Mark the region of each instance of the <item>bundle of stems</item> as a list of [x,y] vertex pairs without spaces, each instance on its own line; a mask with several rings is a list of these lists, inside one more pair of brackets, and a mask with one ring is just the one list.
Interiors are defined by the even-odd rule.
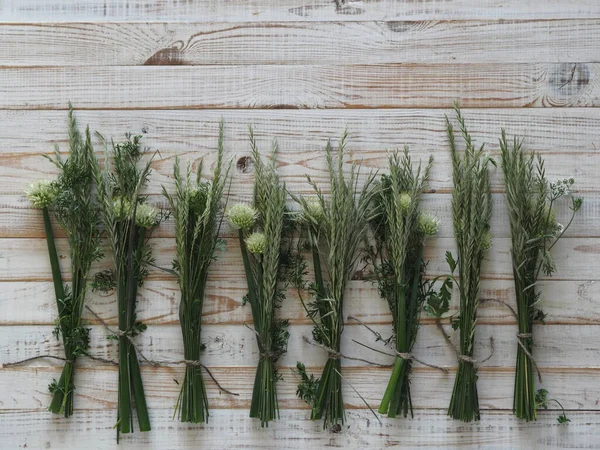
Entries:
[[452,215],[457,253],[457,263],[460,279],[458,284],[460,299],[460,309],[455,324],[460,332],[458,371],[456,377],[448,413],[453,418],[469,422],[480,418],[478,395],[476,383],[477,379],[477,369],[474,364],[473,356],[477,315],[477,308],[479,303],[481,267],[484,253],[491,245],[490,223],[492,208],[491,189],[488,168],[491,159],[484,154],[484,145],[476,150],[458,106],[454,106],[460,130],[466,146],[464,154],[460,155],[456,147],[453,126],[446,116],[447,131],[449,139],[453,169]]
[[344,132],[339,143],[336,158],[330,140],[325,148],[330,186],[330,199],[326,200],[325,195],[311,178],[307,177],[316,194],[314,199],[298,199],[302,208],[306,246],[311,255],[315,281],[309,286],[313,300],[309,303],[305,302],[299,290],[299,295],[308,316],[314,324],[313,337],[317,344],[327,347],[330,353],[320,378],[308,377],[301,362],[297,366],[303,380],[298,387],[297,395],[312,406],[311,420],[323,419],[325,428],[332,425],[337,426],[345,421],[345,414],[342,393],[342,381],[340,352],[341,348],[341,338],[344,327],[343,306],[347,282],[353,277],[372,215],[371,202],[375,194],[374,184],[375,174],[367,176],[362,188],[358,188],[361,165],[353,163],[348,174],[344,174],[344,154],[348,134]]
[[176,254],[173,270],[177,277],[181,293],[179,315],[183,338],[185,360],[191,362],[186,365],[184,379],[176,407],[181,422],[201,423],[207,422],[209,417],[208,402],[201,366],[192,362],[199,362],[202,348],[201,339],[201,323],[204,298],[208,274],[215,257],[215,251],[221,242],[218,236],[221,223],[221,201],[231,164],[223,168],[223,121],[220,125],[216,164],[214,168],[212,181],[202,181],[202,160],[198,167],[195,180],[192,180],[192,169],[188,163],[186,175],[181,174],[179,158],[176,158],[174,167],[175,195],[169,194],[163,185],[163,193],[169,204],[175,222]]
[[239,203],[228,208],[227,217],[231,226],[238,231],[239,243],[242,255],[248,289],[248,293],[244,300],[250,303],[254,328],[260,355],[255,378],[250,410],[250,417],[261,419],[261,426],[267,426],[270,421],[279,418],[279,409],[277,396],[276,383],[280,377],[275,365],[280,356],[285,353],[289,335],[287,329],[288,321],[276,318],[276,309],[280,307],[285,295],[281,282],[284,278],[282,255],[287,251],[290,230],[288,214],[286,208],[286,192],[285,185],[281,184],[276,166],[277,142],[273,141],[271,158],[270,162],[265,162],[261,156],[257,146],[252,128],[249,127],[250,142],[254,167],[253,205]]
[[147,149],[140,147],[141,136],[127,136],[126,142],[118,143],[111,142],[112,156],[107,145],[103,169],[96,165],[95,174],[101,213],[105,233],[112,251],[113,267],[103,278],[108,286],[116,289],[118,310],[118,332],[113,338],[118,339],[119,361],[117,441],[120,433],[130,433],[133,429],[133,408],[137,411],[139,429],[148,432],[151,428],[137,353],[132,339],[145,330],[146,326],[137,320],[136,309],[138,290],[148,273],[147,266],[153,263],[151,248],[148,241],[153,228],[159,224],[163,217],[162,213],[146,203],[146,198],[140,193],[149,180],[151,159],[139,167],[140,160],[147,154]]
[[541,294],[537,289],[538,277],[542,271],[546,276],[550,276],[555,272],[556,268],[550,252],[571,224],[575,215],[582,205],[582,198],[572,196],[571,217],[566,227],[556,222],[555,204],[561,197],[568,195],[575,180],[571,178],[563,179],[551,183],[546,179],[543,159],[532,154],[527,155],[522,149],[522,141],[515,137],[510,143],[503,129],[500,144],[511,233],[511,250],[517,308],[518,332],[519,344],[517,350],[517,355],[513,410],[517,417],[528,421],[536,420],[538,403],[536,399],[532,333],[534,321],[544,321],[545,315],[538,306]]
[[[424,169],[420,164],[414,169],[406,147],[404,153],[394,152],[388,155],[389,175],[382,175],[378,185],[377,194],[374,199],[375,209],[379,214],[371,221],[371,225],[375,246],[371,248],[367,258],[373,268],[372,279],[378,283],[379,293],[387,301],[392,314],[393,334],[396,354],[410,354],[419,328],[419,318],[425,297],[423,276],[425,267],[423,252],[425,237],[437,234],[439,222],[435,217],[421,212],[420,198],[425,188],[433,160],[432,156]],[[378,411],[393,418],[398,414],[413,416],[409,379],[412,366],[412,360],[397,355],[389,382]]]
[[[53,395],[49,410],[54,413],[62,413],[66,417],[73,415],[74,381],[74,372],[76,357],[87,354],[89,343],[89,329],[82,325],[82,315],[87,289],[87,280],[92,263],[101,257],[100,247],[99,216],[95,198],[93,169],[95,165],[95,158],[89,128],[86,129],[85,138],[79,133],[71,104],[69,107],[68,119],[69,137],[69,154],[66,160],[62,159],[57,146],[55,158],[47,158],[60,170],[57,179],[50,183],[38,182],[29,189],[27,193],[32,202],[42,209],[58,311],[58,316],[54,333],[56,337],[62,336],[66,362],[58,381],[54,380],[49,387]],[[69,288],[64,285],[62,280],[49,211],[50,205],[58,223],[67,235],[71,265],[71,284]]]

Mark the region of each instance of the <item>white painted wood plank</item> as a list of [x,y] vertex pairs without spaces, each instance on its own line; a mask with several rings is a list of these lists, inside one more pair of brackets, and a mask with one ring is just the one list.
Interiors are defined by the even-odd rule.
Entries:
[[69,100],[80,108],[140,109],[267,108],[447,108],[456,100],[464,107],[490,107],[501,108],[516,107],[581,106],[590,107],[600,105],[600,63],[486,63],[482,64],[407,64],[289,66],[285,65],[225,66],[92,67],[0,68],[0,108],[15,109],[47,109],[64,108]]
[[[600,369],[597,344],[599,334],[597,325],[547,325],[534,328],[535,357],[539,367]],[[258,352],[253,331],[244,325],[206,324],[203,329],[202,339],[206,346],[202,360],[210,367],[217,366],[228,367],[249,366],[254,367],[258,359]],[[62,355],[61,343],[52,335],[53,327],[45,325],[33,326],[0,326],[0,356],[3,362],[10,362],[42,354]],[[495,343],[495,351],[485,367],[514,368],[517,345],[516,326],[492,325],[481,324],[477,327],[475,351],[475,357],[482,359],[490,355],[489,337],[493,336]],[[157,325],[150,328],[136,339],[140,351],[150,359],[170,361],[183,359],[183,348],[179,325]],[[424,324],[420,329],[413,351],[415,355],[430,363],[452,367],[456,366],[456,356],[442,337],[435,325]],[[303,336],[311,336],[312,327],[308,325],[295,325],[290,328],[290,340],[288,344],[288,353],[280,359],[281,366],[292,366],[301,361],[310,366],[322,366],[326,359],[326,352],[303,341]],[[357,356],[379,363],[388,363],[393,359],[352,343],[352,338],[376,347],[374,336],[362,325],[346,325],[342,339],[342,352],[352,356]],[[106,339],[108,332],[100,325],[92,325],[90,354],[113,359],[118,355],[115,341]],[[372,328],[386,336],[390,334],[390,326],[374,324]],[[59,365],[60,361],[40,360],[30,364],[37,366]],[[103,364],[83,358],[79,363],[83,366],[97,366]],[[366,366],[362,361],[343,360],[345,366]],[[448,324],[447,333],[454,334]]]
[[[191,426],[173,421],[171,409],[150,410],[153,431],[122,436],[122,446],[136,450],[162,450],[166,448],[245,449],[299,450],[308,448],[329,448],[362,449],[369,448],[436,449],[443,448],[504,450],[508,448],[545,450],[565,448],[595,448],[600,436],[600,415],[588,412],[570,413],[572,423],[565,425],[557,424],[555,411],[542,412],[537,422],[525,423],[504,412],[485,412],[480,423],[465,424],[448,418],[443,411],[416,411],[414,419],[382,419],[382,425],[378,424],[369,411],[347,411],[347,425],[340,434],[324,430],[320,421],[310,422],[305,411],[282,410],[280,420],[263,429],[257,420],[248,418],[244,410],[214,410],[207,426]],[[2,441],[11,448],[22,448],[26,443],[28,448],[79,448],[84,440],[86,449],[95,450],[116,449],[114,425],[116,415],[112,411],[81,411],[68,420],[44,412],[26,411],[0,413],[1,435]]]
[[[225,122],[225,150],[229,155],[249,156],[248,125],[252,124],[261,147],[266,151],[272,138],[278,138],[284,171],[298,159],[297,154],[304,154],[304,165],[320,156],[319,167],[324,167],[323,150],[328,138],[336,139],[347,126],[350,137],[348,150],[352,152],[380,152],[408,145],[416,159],[434,154],[439,165],[444,164],[450,159],[440,159],[449,152],[443,114],[453,115],[450,109],[434,110],[427,109],[329,110],[151,110],[128,111],[78,110],[78,104],[74,103],[77,119],[82,126],[89,124],[92,130],[100,132],[106,136],[121,140],[126,132],[144,135],[143,143],[163,154],[174,152],[194,159],[215,151],[218,134],[218,122],[222,117]],[[525,148],[545,155],[560,154],[562,165],[579,155],[596,153],[599,146],[600,108],[536,109],[463,109],[463,113],[475,141],[483,143],[495,154],[498,149],[498,139],[502,127],[509,133],[525,137]],[[30,159],[19,165],[18,158],[27,154],[39,158],[39,153],[51,153],[57,143],[64,152],[68,144],[66,111],[40,110],[0,110],[0,154],[13,157],[13,169],[20,169],[21,165],[40,166],[40,170],[47,172],[50,165],[41,163],[42,159]],[[559,169],[548,161],[547,169],[554,175]],[[581,161],[581,171],[591,162],[586,159]],[[383,167],[385,160],[373,161]],[[294,169],[301,174],[307,169]],[[66,103],[59,106],[66,108]]]
[[596,61],[597,52],[595,43],[600,37],[600,19],[579,19],[573,20],[481,21],[290,22],[228,23],[121,23],[9,24],[0,25],[0,66],[105,66],[118,65],[131,66],[147,64],[160,65],[247,65],[267,64],[316,65],[327,61],[330,65],[360,63],[473,63],[507,61],[515,63]]
[[[46,239],[0,239],[0,281],[44,281],[51,280],[51,272],[47,256]],[[597,239],[563,237],[553,249],[553,255],[558,269],[553,279],[590,281],[600,279],[596,265],[600,247]],[[501,279],[512,279],[512,265],[510,259],[510,238],[494,238],[492,248],[485,254],[482,271],[482,278]],[[228,250],[218,254],[210,276],[211,280],[225,281],[234,278],[243,279],[244,274],[237,240],[227,239]],[[429,260],[426,274],[433,276],[448,274],[448,268],[445,259],[445,251],[454,251],[454,238],[432,238],[427,241],[425,247],[425,258]],[[174,257],[174,239],[156,238],[151,241],[157,266],[170,268]],[[66,239],[56,239],[59,255],[63,262],[61,266],[64,279],[69,279],[69,263]],[[170,275],[157,268],[151,268],[149,277],[156,280],[171,279]],[[107,257],[93,267],[93,272],[111,267],[111,259]],[[363,275],[359,272],[354,275],[359,278]]]
[[391,20],[416,20],[439,19],[447,20],[468,19],[557,18],[577,18],[600,17],[600,8],[594,0],[547,0],[540,2],[533,0],[440,0],[400,2],[394,0],[346,1],[336,3],[328,0],[229,0],[225,2],[215,2],[208,0],[197,0],[193,2],[181,2],[170,0],[158,0],[150,3],[142,0],[4,0],[0,9],[0,20],[7,22],[86,21],[142,20],[153,21],[175,20],[180,21],[232,22],[273,20],[281,22],[303,20],[322,21]]
[[[61,367],[15,367],[0,370],[0,387],[9,394],[0,403],[0,411],[37,410],[44,413],[51,400],[47,385],[60,375]],[[558,399],[567,410],[600,410],[597,403],[600,399],[600,386],[597,382],[597,375],[593,370],[573,369],[547,369],[544,373],[544,383],[540,386],[550,391],[550,396]],[[76,414],[85,414],[85,409],[117,411],[118,371],[116,367],[77,367],[75,380],[76,388],[75,406]],[[227,409],[249,410],[256,367],[210,367],[211,372],[223,387],[240,395],[234,396],[222,393],[206,374],[205,380],[211,415],[214,410]],[[357,409],[367,409],[366,405],[349,385],[353,386],[374,410],[378,408],[391,374],[391,368],[347,367],[342,374],[346,380],[343,393],[346,408]],[[411,377],[411,393],[414,409],[446,409],[449,403],[456,372],[445,374],[422,366],[413,370]],[[149,408],[153,410],[174,408],[180,390],[183,377],[183,368],[153,368],[145,365],[142,370],[145,390]],[[514,369],[508,368],[499,370],[482,368],[479,372],[478,389],[481,410],[511,410],[514,385]],[[279,367],[279,373],[284,377],[276,384],[280,409],[308,409],[306,403],[296,397],[297,384],[301,378],[289,367]],[[317,374],[322,368],[309,366],[308,371]],[[554,410],[561,409],[552,403],[549,407]],[[20,380],[17,388],[15,380]]]

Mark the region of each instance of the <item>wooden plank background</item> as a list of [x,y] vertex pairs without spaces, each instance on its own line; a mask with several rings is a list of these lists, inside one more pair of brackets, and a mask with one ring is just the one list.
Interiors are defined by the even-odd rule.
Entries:
[[[557,276],[541,282],[547,324],[535,327],[536,358],[544,374],[543,387],[563,403],[572,422],[563,426],[556,423],[557,409],[541,413],[537,423],[520,423],[511,414],[516,344],[516,322],[506,309],[492,302],[481,305],[475,355],[487,355],[490,335],[496,339],[495,355],[480,369],[481,422],[467,425],[446,417],[456,363],[431,320],[424,315],[415,352],[422,359],[450,367],[448,376],[426,367],[416,367],[413,378],[414,419],[383,419],[380,425],[351,388],[346,385],[347,425],[337,435],[308,420],[309,411],[295,396],[294,362],[301,359],[317,374],[327,355],[301,342],[311,330],[295,294],[290,292],[281,313],[291,320],[289,352],[281,361],[281,420],[264,429],[247,417],[257,351],[252,333],[244,325],[252,316],[240,300],[245,291],[239,253],[229,229],[224,231],[231,244],[213,268],[205,311],[205,361],[221,382],[241,396],[226,396],[208,381],[212,412],[208,426],[183,426],[171,418],[183,369],[179,367],[142,368],[154,430],[123,437],[122,447],[136,449],[203,448],[207,449],[402,448],[597,448],[600,437],[600,270],[600,189],[597,182],[600,165],[600,4],[595,0],[371,0],[367,1],[297,0],[158,1],[123,0],[0,0],[0,363],[44,353],[63,354],[52,333],[55,310],[41,217],[22,196],[23,188],[37,178],[51,178],[56,170],[38,154],[66,148],[66,102],[74,102],[80,122],[117,139],[127,131],[143,134],[146,145],[160,152],[149,188],[153,203],[161,204],[160,185],[172,186],[171,171],[174,157],[212,162],[220,117],[226,121],[226,151],[236,165],[230,200],[248,199],[252,176],[242,165],[249,152],[246,126],[252,123],[264,149],[275,136],[281,147],[280,170],[291,191],[308,192],[304,173],[326,182],[323,145],[348,127],[353,158],[372,168],[384,168],[386,150],[409,145],[415,160],[433,154],[436,161],[423,207],[443,218],[440,236],[427,242],[429,276],[445,273],[444,252],[454,248],[449,206],[452,183],[443,119],[454,99],[459,101],[475,138],[497,156],[500,128],[526,137],[524,146],[545,156],[549,177],[574,176],[585,202],[567,237],[556,247]],[[82,358],[78,371],[75,415],[69,421],[47,413],[49,381],[58,374],[61,366],[48,360],[0,370],[0,449],[115,449],[117,371]],[[139,301],[139,315],[150,327],[140,338],[140,347],[152,359],[179,359],[183,353],[177,316],[178,290],[175,281],[154,269]],[[500,172],[492,173],[495,206],[492,229],[495,243],[485,262],[481,297],[514,303],[508,227]],[[391,333],[389,312],[373,286],[356,279],[350,285],[346,311],[387,336]],[[389,370],[344,360],[345,377],[376,408],[387,383]],[[159,264],[168,266],[173,257],[173,224],[167,221],[152,238]],[[86,313],[92,329],[92,353],[115,358],[115,349],[98,320]],[[364,328],[350,321],[343,336],[346,351],[385,363],[386,358],[350,346],[351,339],[370,340]],[[115,297],[90,294],[89,303],[108,324],[116,323]],[[64,235],[59,233],[58,245],[68,268]],[[558,216],[568,217],[564,206]]]

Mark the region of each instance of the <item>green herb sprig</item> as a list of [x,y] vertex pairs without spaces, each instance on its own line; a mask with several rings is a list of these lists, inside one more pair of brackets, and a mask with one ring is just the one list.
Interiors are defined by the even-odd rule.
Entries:
[[569,227],[582,204],[581,197],[571,196],[571,216],[567,225],[563,226],[557,222],[554,207],[561,197],[570,195],[570,191],[575,181],[573,178],[562,179],[550,184],[545,175],[544,161],[541,156],[527,155],[522,148],[523,141],[515,137],[512,142],[507,139],[506,132],[502,130],[500,145],[511,233],[511,251],[517,307],[518,333],[519,344],[517,350],[517,355],[513,410],[516,416],[527,421],[536,420],[540,400],[535,390],[535,379],[533,355],[533,325],[535,321],[544,321],[545,315],[539,307],[540,293],[537,289],[538,275],[542,272],[549,277],[555,272],[556,267],[550,252]]
[[[373,269],[371,279],[378,284],[379,293],[388,303],[392,316],[394,342],[396,352],[406,354],[410,353],[415,342],[419,325],[419,316],[425,299],[423,274],[426,265],[423,260],[424,238],[437,234],[440,221],[431,215],[422,213],[420,207],[420,198],[425,188],[433,160],[432,156],[424,169],[420,164],[414,169],[406,147],[404,153],[394,152],[388,155],[389,175],[382,175],[378,185],[377,194],[374,199],[374,207],[379,213],[371,223],[375,246],[370,248],[367,259]],[[393,417],[401,414],[405,417],[413,412],[410,391],[410,376],[412,361],[397,356],[395,361],[392,373],[379,409],[380,413]]]
[[[212,181],[202,181],[202,160],[198,167],[195,180],[192,180],[192,170],[189,164],[185,175],[181,174],[179,158],[176,158],[174,166],[175,195],[171,195],[163,185],[163,193],[169,204],[175,223],[176,249],[176,258],[173,264],[173,270],[177,277],[181,293],[179,314],[184,346],[184,357],[186,361],[199,362],[202,348],[201,339],[201,323],[203,306],[208,274],[215,257],[215,250],[219,247],[220,241],[218,235],[221,223],[221,203],[231,164],[224,164],[223,157],[224,125],[221,121],[219,128],[219,135],[216,164],[213,170]],[[187,364],[176,407],[181,422],[201,423],[208,422],[209,408],[201,365]]]
[[[153,263],[152,250],[148,240],[152,231],[165,216],[155,208],[146,203],[146,197],[141,193],[148,181],[151,170],[152,157],[140,167],[141,160],[149,151],[140,145],[141,136],[127,136],[126,141],[119,143],[111,143],[112,153],[107,145],[103,170],[96,164],[95,175],[104,230],[112,252],[113,260],[112,273],[102,272],[102,285],[114,284],[117,294],[118,316],[118,334],[112,337],[118,340],[119,354],[118,415],[116,427],[118,441],[120,433],[129,433],[133,431],[133,409],[135,404],[140,431],[149,431],[151,427],[138,358],[132,339],[146,329],[146,325],[137,320],[136,309],[138,289],[143,283],[148,274],[148,265]],[[106,283],[107,274],[113,277],[113,283]]]
[[[58,178],[52,182],[36,182],[26,193],[33,204],[42,210],[51,265],[58,312],[54,334],[57,338],[62,337],[66,361],[58,381],[54,380],[50,385],[52,400],[48,410],[54,413],[62,413],[66,418],[73,414],[74,386],[74,370],[77,357],[88,353],[90,329],[83,326],[82,316],[87,290],[87,280],[92,263],[101,258],[100,245],[99,218],[94,191],[94,175],[95,158],[89,128],[86,129],[84,138],[78,130],[72,106],[69,105],[68,121],[69,139],[69,154],[66,160],[62,159],[57,146],[55,158],[47,157],[59,170]],[[64,287],[50,217],[49,208],[51,208],[59,225],[66,233],[68,242],[71,265],[71,280],[70,287]]]
[[[316,194],[314,199],[298,199],[302,208],[301,222],[304,245],[310,253],[315,279],[308,287],[313,299],[309,304],[303,300],[301,290],[306,286],[300,279],[308,264],[297,264],[297,286],[303,306],[314,325],[313,337],[316,342],[339,354],[344,323],[343,311],[344,297],[347,282],[352,278],[372,216],[371,202],[375,194],[374,184],[375,174],[368,175],[361,190],[358,188],[360,164],[352,164],[349,174],[344,172],[344,153],[347,141],[346,131],[340,140],[337,152],[334,152],[330,140],[325,148],[330,186],[330,196],[328,200],[321,190],[311,178],[307,177]],[[341,359],[335,354],[330,354],[320,378],[309,377],[301,363],[296,366],[302,378],[297,394],[312,407],[311,420],[323,419],[324,427],[337,426],[345,421],[345,416],[342,391]]]
[[268,426],[269,422],[279,417],[276,382],[281,378],[274,364],[286,351],[289,334],[287,330],[288,321],[276,318],[276,309],[280,307],[285,295],[284,289],[286,274],[285,265],[286,255],[289,251],[292,228],[289,223],[290,218],[286,208],[286,190],[279,177],[276,166],[277,142],[273,141],[271,161],[265,163],[257,146],[251,126],[249,130],[254,170],[253,205],[241,204],[232,205],[227,211],[227,217],[232,228],[237,229],[248,288],[248,293],[244,300],[250,304],[260,356],[256,373],[250,409],[250,417],[261,419],[261,426]]

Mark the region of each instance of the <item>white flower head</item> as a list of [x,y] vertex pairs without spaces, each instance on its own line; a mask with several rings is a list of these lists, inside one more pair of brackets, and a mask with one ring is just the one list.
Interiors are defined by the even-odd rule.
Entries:
[[136,225],[143,228],[150,228],[157,225],[159,221],[159,211],[154,207],[145,203],[137,205],[136,211]]
[[412,200],[411,196],[407,193],[402,193],[400,196],[400,206],[403,212],[407,212],[412,204]]
[[131,202],[127,199],[120,197],[116,197],[113,201],[113,208],[115,219],[118,221],[124,220],[130,217],[132,213],[133,208]]
[[246,245],[248,250],[249,251],[254,254],[261,254],[265,252],[267,244],[267,240],[265,234],[261,232],[254,232],[248,236],[245,240]]
[[562,223],[558,223],[557,221],[555,229],[555,236],[559,236],[563,233],[564,229],[564,225]]
[[427,236],[432,236],[437,234],[439,230],[440,223],[440,219],[433,215],[428,213],[426,213],[419,216],[419,228],[422,233]]
[[571,188],[575,182],[575,179],[572,177],[568,178],[560,178],[555,181],[550,183],[550,188],[552,195],[556,198],[560,197],[564,195],[571,195]]
[[52,182],[48,180],[37,180],[28,187],[24,192],[29,201],[37,208],[44,208],[53,203],[57,195],[56,189]]
[[313,197],[308,199],[302,203],[302,219],[306,222],[320,223],[324,217],[324,210],[322,204],[318,198]]
[[258,213],[253,207],[247,204],[241,203],[233,205],[228,209],[226,214],[229,224],[235,229],[241,229],[243,230],[252,228],[256,222],[257,217]]

